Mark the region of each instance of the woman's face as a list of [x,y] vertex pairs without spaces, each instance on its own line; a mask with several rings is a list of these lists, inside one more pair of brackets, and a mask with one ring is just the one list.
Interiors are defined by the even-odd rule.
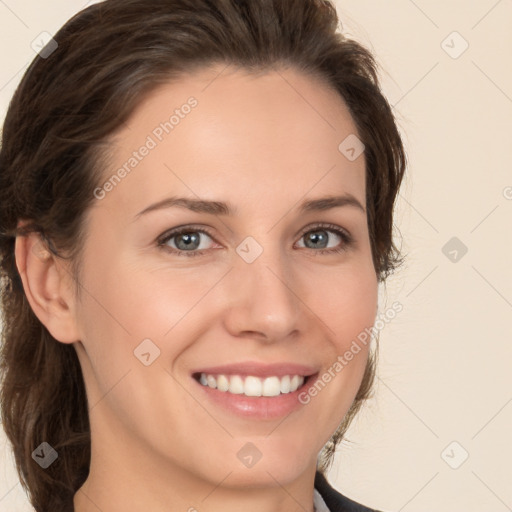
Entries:
[[[312,78],[289,70],[256,76],[215,67],[158,88],[138,108],[113,141],[111,160],[86,218],[86,236],[76,321],[81,343],[76,344],[87,387],[92,432],[93,466],[113,459],[127,475],[148,471],[192,477],[217,484],[227,478],[230,485],[276,481],[285,484],[308,470],[314,471],[317,455],[345,415],[359,388],[367,360],[366,345],[340,370],[337,364],[360,333],[374,324],[378,286],[371,255],[365,200],[365,163],[350,114],[339,96]],[[345,197],[334,206],[327,202],[309,203],[327,197]],[[186,228],[182,235],[170,232],[177,227]],[[309,375],[303,386],[293,393],[293,388]],[[317,381],[317,393],[307,393]]]

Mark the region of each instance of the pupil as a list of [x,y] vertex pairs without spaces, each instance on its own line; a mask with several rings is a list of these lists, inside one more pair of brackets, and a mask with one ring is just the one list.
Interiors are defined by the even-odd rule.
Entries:
[[180,240],[184,243],[184,249],[189,248],[195,244],[193,243],[198,241],[198,239],[197,235],[185,234],[183,234],[178,237],[178,244],[177,244],[180,249],[183,248],[183,247],[179,247],[179,244]]
[[325,242],[326,237],[325,235],[325,231],[319,231],[314,233],[317,233],[315,234],[311,234],[310,237],[315,245],[317,242],[321,242],[323,238]]

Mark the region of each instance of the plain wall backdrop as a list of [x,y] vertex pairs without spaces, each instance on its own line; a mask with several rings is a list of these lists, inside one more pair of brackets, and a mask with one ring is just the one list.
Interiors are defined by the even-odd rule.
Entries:
[[[379,62],[384,91],[393,106],[404,138],[409,160],[408,174],[399,198],[396,219],[397,232],[407,263],[381,287],[380,308],[381,315],[397,300],[403,305],[402,311],[380,331],[379,369],[375,395],[350,428],[348,439],[340,447],[329,476],[331,483],[350,498],[385,512],[512,511],[512,444],[509,437],[512,425],[512,181],[512,1],[414,0],[338,0],[336,4],[345,34],[372,48]],[[77,0],[0,0],[0,120],[4,118],[9,101],[23,73],[35,54],[31,46],[43,31],[54,35],[64,22],[88,4]],[[32,512],[14,470],[10,451],[2,430],[0,434],[0,511]]]

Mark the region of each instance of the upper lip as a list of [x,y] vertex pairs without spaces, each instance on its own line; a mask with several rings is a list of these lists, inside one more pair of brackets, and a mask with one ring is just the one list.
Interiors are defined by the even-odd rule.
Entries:
[[285,362],[281,363],[265,364],[248,361],[219,366],[200,368],[194,371],[193,374],[202,374],[200,373],[215,375],[221,374],[228,375],[232,375],[264,377],[276,376],[281,377],[288,375],[310,376],[316,374],[318,370],[311,366]]

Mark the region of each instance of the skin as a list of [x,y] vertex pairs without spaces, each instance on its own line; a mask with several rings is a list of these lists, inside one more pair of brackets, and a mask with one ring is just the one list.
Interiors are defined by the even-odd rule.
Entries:
[[[16,258],[27,296],[38,318],[59,342],[74,343],[83,371],[89,403],[92,434],[92,459],[89,477],[74,499],[76,512],[200,510],[206,512],[270,512],[313,511],[313,487],[317,456],[350,407],[361,382],[369,352],[365,347],[307,404],[283,419],[248,420],[223,410],[205,398],[190,373],[196,368],[250,360],[266,363],[291,362],[313,365],[323,375],[364,329],[375,323],[378,284],[372,260],[366,212],[351,206],[301,213],[297,210],[302,201],[331,195],[351,194],[365,207],[365,155],[351,162],[337,149],[340,142],[358,131],[341,96],[318,81],[290,68],[254,76],[239,70],[212,67],[160,87],[143,101],[113,140],[111,160],[105,172],[106,180],[145,142],[148,135],[193,95],[199,103],[119,184],[86,212],[86,236],[78,297],[66,262],[44,252],[35,235],[17,238]],[[209,228],[213,236],[200,234],[202,256],[179,256],[157,245],[157,238],[171,228],[186,224]],[[171,195],[228,202],[238,213],[232,217],[195,212],[177,207],[156,210],[136,218],[136,213]],[[328,242],[316,249],[305,234],[324,230],[315,223],[331,223],[350,232],[354,242],[348,246],[334,233],[327,230]],[[147,367],[134,356],[134,349],[147,337],[160,348],[160,356]],[[264,250],[250,265],[235,250],[250,235]],[[249,441],[263,454],[258,463],[247,469],[236,454]],[[321,254],[321,247],[346,247],[339,253]],[[177,249],[176,237],[166,246]]]

